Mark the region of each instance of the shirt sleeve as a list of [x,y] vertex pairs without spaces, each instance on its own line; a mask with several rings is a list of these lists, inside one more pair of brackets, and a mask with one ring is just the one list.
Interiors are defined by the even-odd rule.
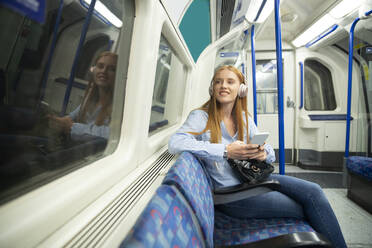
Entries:
[[97,136],[107,139],[109,138],[109,130],[110,132],[109,126],[105,125],[98,126],[94,124],[74,123],[71,128],[71,136],[73,139],[76,138],[81,135],[88,134],[90,135]]
[[76,109],[71,112],[70,112],[68,116],[74,121],[76,121],[80,110],[81,105],[79,105]]
[[[266,143],[264,146],[264,148],[267,154],[266,161],[268,163],[272,163],[276,160],[275,153],[271,145],[270,145]],[[257,133],[260,131],[258,129],[251,117],[249,115],[248,119],[249,125],[249,133],[250,139]]]
[[225,148],[225,144],[221,144],[211,143],[206,140],[201,140],[197,139],[196,135],[191,134],[188,132],[199,132],[203,131],[206,125],[208,118],[208,114],[201,110],[193,110],[189,115],[185,122],[170,138],[168,145],[168,149],[171,154],[175,154],[180,153],[186,151],[190,152],[196,155],[201,158],[206,158],[218,161],[223,160],[223,153]]

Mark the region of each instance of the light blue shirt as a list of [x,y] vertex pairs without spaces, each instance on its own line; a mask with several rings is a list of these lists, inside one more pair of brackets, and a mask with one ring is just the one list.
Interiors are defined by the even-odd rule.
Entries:
[[74,121],[76,121],[79,114],[81,105],[69,114],[70,117],[74,122],[71,128],[71,138],[74,139],[78,140],[81,135],[89,134],[90,135],[102,137],[108,139],[109,135],[109,118],[104,119],[104,124],[100,126],[95,125],[95,122],[98,115],[101,110],[101,106],[99,106],[91,113],[87,112],[86,115],[86,123],[78,123]]
[[[213,181],[215,188],[231,186],[236,185],[241,183],[234,173],[233,170],[228,163],[223,157],[225,146],[238,140],[238,132],[232,138],[227,130],[223,121],[221,121],[222,143],[210,143],[210,130],[207,131],[199,135],[193,135],[187,132],[199,132],[203,131],[207,123],[208,115],[204,110],[194,110],[189,115],[185,122],[169,140],[168,149],[171,154],[175,154],[187,151],[192,153],[203,160],[206,168]],[[271,163],[275,161],[275,154],[273,148],[269,145],[265,143],[264,147],[267,154],[266,162]],[[251,117],[248,117],[249,136],[252,138],[254,134],[258,132],[257,128]],[[246,132],[243,139],[246,140]]]

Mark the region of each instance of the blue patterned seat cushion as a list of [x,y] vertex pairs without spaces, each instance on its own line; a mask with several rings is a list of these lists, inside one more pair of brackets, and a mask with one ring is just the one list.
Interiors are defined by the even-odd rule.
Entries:
[[313,228],[305,221],[293,218],[278,218],[256,219],[237,219],[226,215],[216,210],[215,213],[215,220],[214,243],[216,246],[221,245],[235,245],[248,243],[273,237],[285,234],[300,232],[314,232]]
[[183,152],[168,172],[163,182],[165,184],[175,185],[185,197],[190,204],[198,219],[208,247],[213,247],[214,214],[214,207],[211,189],[202,167],[198,159],[188,152]]
[[122,248],[152,248],[157,247],[161,248],[166,247],[204,247],[204,243],[201,231],[198,223],[190,207],[182,195],[174,186],[162,185],[158,189],[146,207],[130,232],[120,246]]
[[350,156],[347,160],[347,168],[351,171],[366,178],[371,181],[372,181],[372,158],[370,157]]

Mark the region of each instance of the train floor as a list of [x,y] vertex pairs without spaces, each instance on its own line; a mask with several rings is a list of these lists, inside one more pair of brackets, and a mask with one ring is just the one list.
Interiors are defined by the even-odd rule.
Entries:
[[[285,171],[287,175],[293,176],[318,183],[323,189],[336,215],[341,227],[345,239],[349,248],[372,248],[372,215],[347,198],[347,189],[342,184],[342,173],[340,172],[304,170],[296,166],[286,165]],[[278,172],[278,166],[275,166],[276,170],[275,172]]]

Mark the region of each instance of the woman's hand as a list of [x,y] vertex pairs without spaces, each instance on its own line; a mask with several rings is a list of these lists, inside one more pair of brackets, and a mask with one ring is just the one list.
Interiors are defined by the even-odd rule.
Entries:
[[244,142],[240,141],[236,141],[226,146],[227,152],[227,156],[228,158],[241,160],[254,159],[261,161],[265,160],[267,156],[266,151],[265,151],[263,146],[260,146],[256,144],[245,144]]
[[68,116],[62,117],[52,116],[48,116],[49,120],[49,127],[54,129],[65,133],[69,133],[71,129],[73,123],[72,119]]
[[250,157],[250,159],[254,159],[259,161],[263,161],[266,160],[267,156],[267,154],[264,148],[264,145],[259,145],[252,144],[252,145],[257,147],[258,145],[257,151],[257,152]]

